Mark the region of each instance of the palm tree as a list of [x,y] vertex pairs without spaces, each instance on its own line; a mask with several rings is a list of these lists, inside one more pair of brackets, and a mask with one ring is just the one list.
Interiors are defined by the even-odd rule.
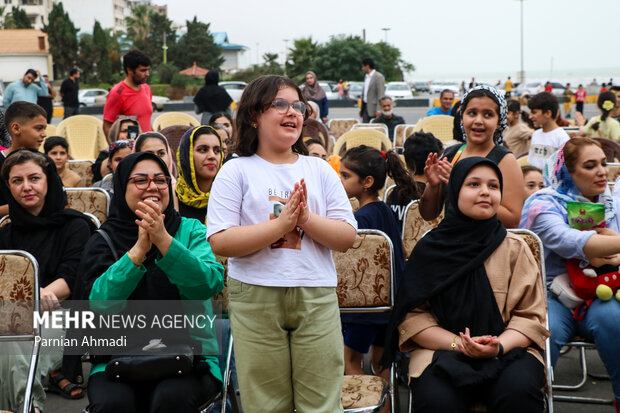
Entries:
[[126,18],[127,29],[128,35],[136,46],[144,44],[150,31],[150,16],[154,11],[145,4],[139,4],[132,8],[132,16]]

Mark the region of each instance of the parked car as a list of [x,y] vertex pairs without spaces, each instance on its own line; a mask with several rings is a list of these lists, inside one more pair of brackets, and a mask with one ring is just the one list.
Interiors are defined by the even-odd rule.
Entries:
[[105,103],[105,100],[108,94],[108,91],[104,89],[81,89],[78,93],[78,99],[80,106],[93,106],[96,104],[102,104],[101,102]]
[[152,95],[152,102],[153,110],[156,111],[162,111],[165,104],[170,102],[170,100],[168,97]]
[[235,102],[239,102],[244,89],[247,85],[247,83],[240,81],[225,81],[218,84],[222,87],[227,91],[230,96]]
[[386,85],[385,94],[386,95],[391,97],[395,100],[400,99],[412,99],[413,95],[411,90],[409,86],[406,82],[390,82]]
[[424,92],[428,93],[430,91],[429,87],[428,82],[416,81],[417,82],[413,82],[412,86],[415,91],[420,93]]
[[[544,88],[546,81],[528,81],[522,83],[517,86],[515,90],[517,96],[523,96],[523,94],[527,92],[530,96],[534,95]],[[556,82],[551,82],[552,88],[552,93],[557,96],[562,96],[565,90],[565,86],[563,84]]]
[[350,81],[352,82],[348,82],[349,84],[349,90],[348,94],[349,98],[354,99],[360,99],[362,96],[364,86],[364,82]]
[[435,81],[437,82],[432,82],[430,86],[430,92],[439,94],[442,91],[446,89],[450,90],[457,94],[459,93],[459,85],[457,82],[443,81]]

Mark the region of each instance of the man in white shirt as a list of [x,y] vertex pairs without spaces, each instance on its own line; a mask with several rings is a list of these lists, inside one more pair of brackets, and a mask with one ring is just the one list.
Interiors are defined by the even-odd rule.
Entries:
[[362,60],[362,70],[365,74],[364,83],[364,87],[362,95],[362,101],[360,113],[364,123],[369,123],[370,120],[381,115],[380,102],[380,98],[384,96],[385,88],[385,80],[383,75],[379,72],[375,70],[375,64],[372,58],[367,57]]

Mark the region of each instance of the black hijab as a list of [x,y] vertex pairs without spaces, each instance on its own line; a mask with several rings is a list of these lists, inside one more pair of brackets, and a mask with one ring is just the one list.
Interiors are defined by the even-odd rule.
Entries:
[[[5,162],[26,152],[31,152],[45,158],[46,165],[43,169],[47,180],[47,192],[44,205],[39,215],[33,215],[24,209],[7,190],[10,222],[0,233],[0,249],[19,249],[27,251],[34,255],[39,265],[40,281],[42,288],[60,276],[66,278],[68,274],[58,274],[57,271],[74,273],[76,269],[59,270],[66,255],[65,250],[73,233],[88,228],[91,233],[96,227],[89,218],[80,212],[72,209],[66,209],[67,197],[53,161],[47,156],[33,149],[24,148],[13,152],[7,156]],[[71,288],[73,281],[73,274],[66,280]]]
[[456,334],[465,331],[465,327],[469,327],[472,337],[486,334],[497,335],[504,331],[505,327],[483,264],[505,239],[506,230],[496,215],[486,220],[475,220],[464,215],[458,208],[458,198],[460,190],[468,173],[475,167],[481,165],[490,166],[496,173],[502,186],[502,175],[497,165],[488,159],[480,157],[470,157],[461,160],[453,167],[447,187],[445,218],[439,225],[418,242],[409,259],[402,276],[389,326],[383,363],[388,366],[398,349],[398,326],[409,311],[418,307],[429,301],[434,315],[441,327]]
[[209,112],[213,113],[226,110],[232,102],[232,99],[225,89],[218,85],[219,81],[219,74],[217,70],[210,70],[205,76],[205,85],[198,92],[194,98],[194,102],[198,108],[198,113]]

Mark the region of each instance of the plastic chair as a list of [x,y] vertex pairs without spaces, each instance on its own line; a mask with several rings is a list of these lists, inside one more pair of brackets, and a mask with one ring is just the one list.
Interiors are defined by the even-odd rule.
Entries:
[[80,187],[90,187],[93,183],[93,174],[92,169],[93,161],[87,160],[69,160],[66,166],[68,169],[78,174],[81,178]]
[[[346,252],[332,252],[338,276],[337,294],[341,313],[374,313],[391,311],[394,302],[393,267],[394,254],[391,239],[384,233],[377,230],[364,229],[357,231],[357,236],[353,247]],[[349,413],[366,412],[378,412],[383,408],[389,393],[391,402],[391,413],[398,407],[397,390],[394,386],[394,370],[393,365],[390,369],[390,378],[389,383],[377,376],[359,375],[345,375],[341,399],[345,412]],[[361,262],[365,262],[363,266],[357,265]]]
[[102,223],[106,221],[109,213],[110,197],[107,191],[101,188],[65,188],[69,207],[85,213],[89,213],[93,215]]
[[154,120],[153,125],[153,130],[158,131],[170,126],[179,125],[186,125],[191,127],[200,126],[200,122],[192,116],[182,112],[168,112],[159,116]]
[[[7,297],[2,301],[2,308],[0,312],[0,342],[33,342],[24,397],[23,413],[30,412],[32,407],[32,392],[38,360],[41,333],[39,327],[35,325],[33,314],[39,312],[39,301],[38,264],[35,258],[26,251],[14,250],[2,250],[0,254],[0,294]],[[20,296],[11,298],[10,292],[20,291]]]
[[608,162],[615,162],[616,160],[620,160],[620,144],[612,140],[604,138],[592,138],[600,143],[605,154]]
[[615,182],[615,181],[620,175],[620,163],[608,162],[607,164],[607,168],[609,173],[607,178],[608,182]]
[[382,197],[385,202],[387,202],[388,199],[390,194],[396,187],[396,185],[391,185],[385,189],[384,196]]
[[389,137],[389,131],[386,125],[381,123],[358,123],[354,125],[353,124],[352,130],[361,129],[370,129],[377,130],[385,134],[385,136]]
[[356,119],[349,118],[345,119],[332,119],[328,121],[327,127],[333,134],[337,141],[344,133],[345,133],[351,130],[353,126],[360,122]]
[[102,126],[102,121],[93,116],[87,115],[75,115],[60,122],[56,130],[57,135],[65,138],[69,144],[71,156],[75,159],[82,160],[92,160],[96,159],[100,151],[108,147],[108,143],[104,134]]
[[444,216],[443,210],[438,217],[431,221],[427,221],[420,215],[419,208],[419,200],[414,200],[409,203],[406,209],[403,221],[402,234],[403,247],[405,248],[407,258],[408,257],[419,240],[428,231],[438,226]]
[[416,124],[403,124],[395,126],[394,132],[393,143],[394,147],[403,147],[406,139],[409,136],[415,131]]
[[48,137],[51,136],[55,136],[57,132],[57,127],[51,124],[48,124],[46,127],[46,134]]
[[438,115],[423,118],[415,125],[414,132],[423,131],[427,133],[432,133],[437,138],[443,142],[449,142],[454,140],[453,133],[454,116]]
[[366,145],[379,150],[387,150],[392,149],[392,143],[386,135],[376,130],[368,129],[356,129],[348,132],[341,136],[336,143],[333,153],[342,156],[350,148],[362,145]]

